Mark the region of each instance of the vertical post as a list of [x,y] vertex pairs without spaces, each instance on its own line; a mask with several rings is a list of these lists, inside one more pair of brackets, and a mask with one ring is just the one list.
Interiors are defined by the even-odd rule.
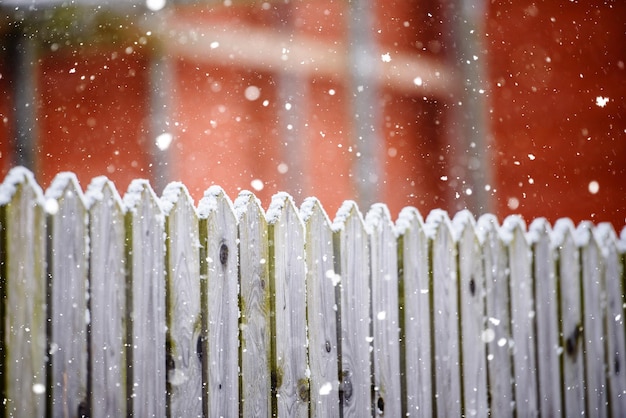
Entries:
[[15,133],[15,139],[13,161],[18,165],[34,169],[35,161],[34,151],[37,137],[36,105],[35,101],[36,89],[36,80],[35,73],[37,54],[36,55],[37,39],[22,30],[17,30],[10,36],[9,57],[9,62],[13,62],[13,73],[11,78],[15,80],[13,93],[14,103]]
[[303,156],[306,148],[302,142],[307,136],[303,134],[304,126],[304,117],[307,113],[306,103],[308,79],[296,71],[295,64],[290,56],[290,44],[293,39],[294,31],[291,4],[286,3],[279,10],[279,30],[285,33],[285,40],[289,36],[290,41],[282,47],[282,58],[285,64],[278,76],[278,98],[281,144],[283,159],[288,162],[290,168],[286,177],[286,182],[283,186],[284,190],[297,198],[301,197],[307,193],[308,187],[306,183],[305,169]]
[[169,58],[162,53],[158,45],[149,60],[150,90],[149,95],[150,119],[149,123],[151,139],[150,148],[154,168],[153,175],[156,190],[162,190],[168,181],[169,175],[169,148],[174,140],[169,118],[170,113],[169,108],[169,99],[171,96],[169,88],[172,81],[172,67]]
[[462,200],[462,206],[477,215],[491,212],[491,207],[488,188],[492,185],[491,167],[487,152],[488,138],[488,131],[485,112],[487,83],[485,72],[486,57],[482,43],[485,11],[484,0],[457,0],[449,17],[449,24],[451,36],[450,43],[455,46],[450,58],[453,69],[459,82],[453,100],[451,124],[450,128],[453,145],[453,158],[452,165],[459,183],[459,195]]
[[381,138],[379,130],[380,114],[376,104],[378,95],[377,78],[376,46],[373,38],[372,31],[374,20],[371,0],[356,0],[350,2],[348,29],[349,60],[349,72],[352,76],[350,88],[354,118],[353,132],[357,153],[356,166],[354,170],[359,203],[363,207],[368,207],[379,199],[378,187],[374,187],[383,181]]

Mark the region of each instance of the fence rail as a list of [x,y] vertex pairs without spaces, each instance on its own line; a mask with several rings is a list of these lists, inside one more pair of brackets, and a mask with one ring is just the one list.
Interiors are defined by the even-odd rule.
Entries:
[[0,379],[2,416],[243,416],[318,417],[337,416],[538,416],[626,416],[626,353],[624,311],[626,231],[619,238],[610,225],[560,220],[552,226],[541,218],[527,226],[519,217],[507,217],[501,226],[491,214],[475,219],[465,210],[451,218],[437,209],[424,220],[415,208],[405,208],[394,224],[385,205],[373,205],[364,218],[353,201],[344,203],[331,224],[319,201],[310,197],[298,209],[288,194],[275,195],[266,213],[252,193],[242,191],[233,203],[218,186],[209,188],[196,208],[182,183],[171,183],[159,199],[145,180],[133,180],[123,200],[107,178],[95,178],[83,193],[73,173],[60,173],[44,194],[27,169],[13,168],[0,187]]

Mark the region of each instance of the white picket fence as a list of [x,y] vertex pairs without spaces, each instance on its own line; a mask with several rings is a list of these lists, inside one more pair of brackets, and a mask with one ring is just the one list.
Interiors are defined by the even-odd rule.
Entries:
[[443,210],[432,211],[424,222],[416,208],[405,208],[394,225],[384,204],[373,205],[364,219],[354,202],[346,202],[331,223],[317,199],[306,199],[299,210],[287,194],[277,194],[265,213],[252,193],[242,191],[233,204],[219,187],[210,187],[196,209],[183,184],[170,184],[159,199],[145,180],[134,180],[122,200],[108,179],[94,178],[84,194],[72,173],[59,174],[44,195],[29,171],[16,167],[0,185],[0,293],[2,297],[0,339],[1,416],[55,417],[76,416],[266,417],[465,416],[626,416],[624,293],[625,232],[619,239],[611,226],[560,220],[553,226],[538,218],[527,228],[519,217],[507,217],[501,227],[493,215],[476,220],[465,210],[451,220]]

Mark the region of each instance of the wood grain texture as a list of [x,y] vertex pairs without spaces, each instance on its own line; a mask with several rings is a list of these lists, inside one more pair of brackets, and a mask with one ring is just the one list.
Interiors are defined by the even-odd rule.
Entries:
[[334,261],[333,238],[330,222],[317,199],[310,199],[304,202],[302,211],[308,215],[304,218],[306,234],[305,246],[306,250],[307,282],[307,322],[309,333],[309,360],[311,375],[310,385],[311,403],[311,417],[324,417],[339,416],[339,392],[338,369],[337,332],[337,302],[335,298],[339,277],[334,270]]
[[586,399],[584,375],[583,330],[583,312],[581,288],[581,274],[579,250],[574,241],[574,228],[571,220],[563,220],[556,223],[554,229],[558,237],[553,243],[558,256],[557,269],[557,278],[560,290],[561,346],[563,350],[562,359],[563,381],[562,391],[564,396],[563,409],[564,416],[572,416],[586,411]]
[[546,219],[537,219],[529,226],[529,234],[532,238],[533,264],[533,271],[535,291],[535,324],[537,343],[537,358],[540,412],[542,416],[555,416],[562,413],[563,408],[562,404],[560,356],[562,352],[559,335],[558,303],[557,286],[555,271],[556,264],[555,255],[551,242],[552,231]]
[[49,312],[51,316],[49,339],[50,370],[52,416],[80,416],[86,414],[88,406],[87,391],[87,327],[90,319],[87,308],[88,252],[88,216],[82,193],[75,176],[62,173],[55,178],[46,194],[47,206],[52,206],[52,201],[56,202],[55,211],[49,214],[48,223],[50,238],[50,249],[48,253],[49,291]]
[[398,417],[402,415],[402,401],[400,359],[400,323],[399,316],[397,242],[395,230],[386,206],[379,204],[374,204],[366,216],[366,223],[371,228],[370,239],[371,287],[372,309],[374,390],[373,401],[375,412],[378,416]]
[[458,281],[455,244],[449,219],[446,213],[441,211],[433,211],[428,217],[426,222],[431,231],[431,271],[433,286],[432,300],[433,306],[434,354],[435,394],[437,416],[460,416],[462,395],[461,388],[459,316],[458,307]]
[[585,375],[586,395],[589,415],[600,418],[608,416],[608,391],[606,386],[607,372],[607,367],[605,355],[605,340],[603,328],[605,319],[604,309],[606,298],[604,291],[604,279],[602,272],[601,252],[596,240],[593,236],[591,223],[585,222],[579,225],[576,232],[582,245],[580,250],[582,266],[582,293],[584,310],[583,333],[584,337]]
[[483,215],[478,222],[478,229],[483,236],[482,249],[485,275],[486,329],[491,330],[493,337],[487,344],[487,360],[489,388],[490,409],[492,416],[512,416],[515,410],[515,403],[513,399],[512,372],[512,352],[513,346],[510,317],[510,304],[508,260],[508,251],[498,234],[499,226],[495,217],[491,215]]
[[308,417],[310,398],[309,389],[309,373],[307,349],[306,294],[306,269],[304,249],[304,227],[291,198],[283,194],[274,196],[269,211],[275,214],[268,219],[270,262],[270,280],[272,284],[274,319],[274,353],[272,374],[275,374],[276,412],[279,417]]
[[535,310],[531,266],[531,249],[526,239],[523,222],[517,218],[508,217],[505,221],[503,228],[508,228],[511,238],[508,244],[510,274],[509,281],[511,300],[511,322],[513,353],[513,364],[515,391],[515,404],[518,417],[535,417],[539,413],[537,364],[535,348],[536,344],[536,336],[534,324],[535,318]]
[[126,214],[127,250],[129,278],[129,284],[127,296],[128,310],[127,326],[130,362],[128,375],[129,395],[128,413],[137,416],[166,416],[166,379],[165,336],[166,332],[165,311],[165,289],[164,268],[165,244],[164,217],[155,194],[147,182],[142,180],[134,180],[129,187],[129,191],[125,196]]
[[1,236],[0,287],[2,298],[0,334],[2,349],[0,357],[0,365],[2,372],[2,392],[0,402],[0,411],[5,416],[43,417],[46,413],[46,316],[46,226],[43,205],[43,194],[30,173],[22,169],[13,169],[0,189],[9,200],[0,206],[0,232]]
[[335,251],[337,259],[337,271],[341,279],[339,311],[340,315],[340,356],[341,366],[340,375],[342,411],[344,417],[363,417],[372,415],[371,384],[371,357],[372,343],[371,330],[370,267],[369,259],[370,255],[369,238],[361,215],[354,202],[346,202],[339,211],[343,215],[334,221],[333,226],[335,230]]
[[489,415],[487,380],[487,365],[486,344],[493,339],[495,333],[489,329],[485,317],[485,273],[481,246],[476,231],[474,218],[467,210],[457,213],[454,219],[454,225],[459,235],[457,244],[458,258],[460,313],[461,324],[460,329],[462,361],[463,407],[465,416],[485,416]]
[[625,297],[623,277],[623,268],[622,257],[617,248],[617,238],[613,229],[609,224],[599,224],[594,231],[603,252],[603,269],[606,297],[606,306],[605,324],[608,373],[609,405],[612,416],[626,416],[626,349],[624,319],[624,309]]
[[126,329],[125,325],[126,311],[126,299],[125,290],[126,283],[124,211],[120,197],[112,182],[93,181],[86,193],[87,200],[92,202],[89,208],[90,275],[89,279],[90,299],[90,331],[91,416],[95,418],[126,415]]
[[180,184],[173,183],[166,187],[164,194],[171,205],[166,211],[166,282],[167,354],[168,412],[172,417],[202,417],[202,353],[198,351],[201,335],[201,305],[199,247],[200,247],[198,218],[192,201],[186,189]]
[[235,203],[237,211],[240,255],[239,253],[241,308],[241,348],[241,412],[244,417],[266,417],[271,415],[271,381],[270,358],[271,354],[270,301],[269,257],[267,223],[259,202],[250,192],[241,192]]
[[204,379],[208,402],[207,416],[237,416],[239,407],[239,359],[239,313],[238,288],[239,284],[237,232],[237,224],[231,201],[220,188],[211,188],[205,194],[199,205],[207,208],[206,213],[202,214],[200,228],[205,230],[206,241],[201,242],[206,249],[206,268],[207,304],[203,307],[205,315],[206,348],[203,352],[203,359],[206,363]]
[[432,292],[429,273],[429,264],[428,239],[424,231],[424,225],[421,215],[413,208],[406,208],[400,214],[399,222],[400,232],[400,279],[403,320],[404,325],[402,341],[404,345],[403,387],[406,394],[405,407],[405,413],[411,416],[427,418],[432,416],[434,394],[432,376],[431,353],[432,338],[430,293]]

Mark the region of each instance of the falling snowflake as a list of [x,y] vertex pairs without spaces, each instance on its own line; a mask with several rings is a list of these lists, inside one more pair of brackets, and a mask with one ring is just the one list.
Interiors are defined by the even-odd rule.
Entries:
[[597,96],[595,102],[596,105],[600,107],[605,107],[607,103],[608,103],[610,99],[607,97]]

